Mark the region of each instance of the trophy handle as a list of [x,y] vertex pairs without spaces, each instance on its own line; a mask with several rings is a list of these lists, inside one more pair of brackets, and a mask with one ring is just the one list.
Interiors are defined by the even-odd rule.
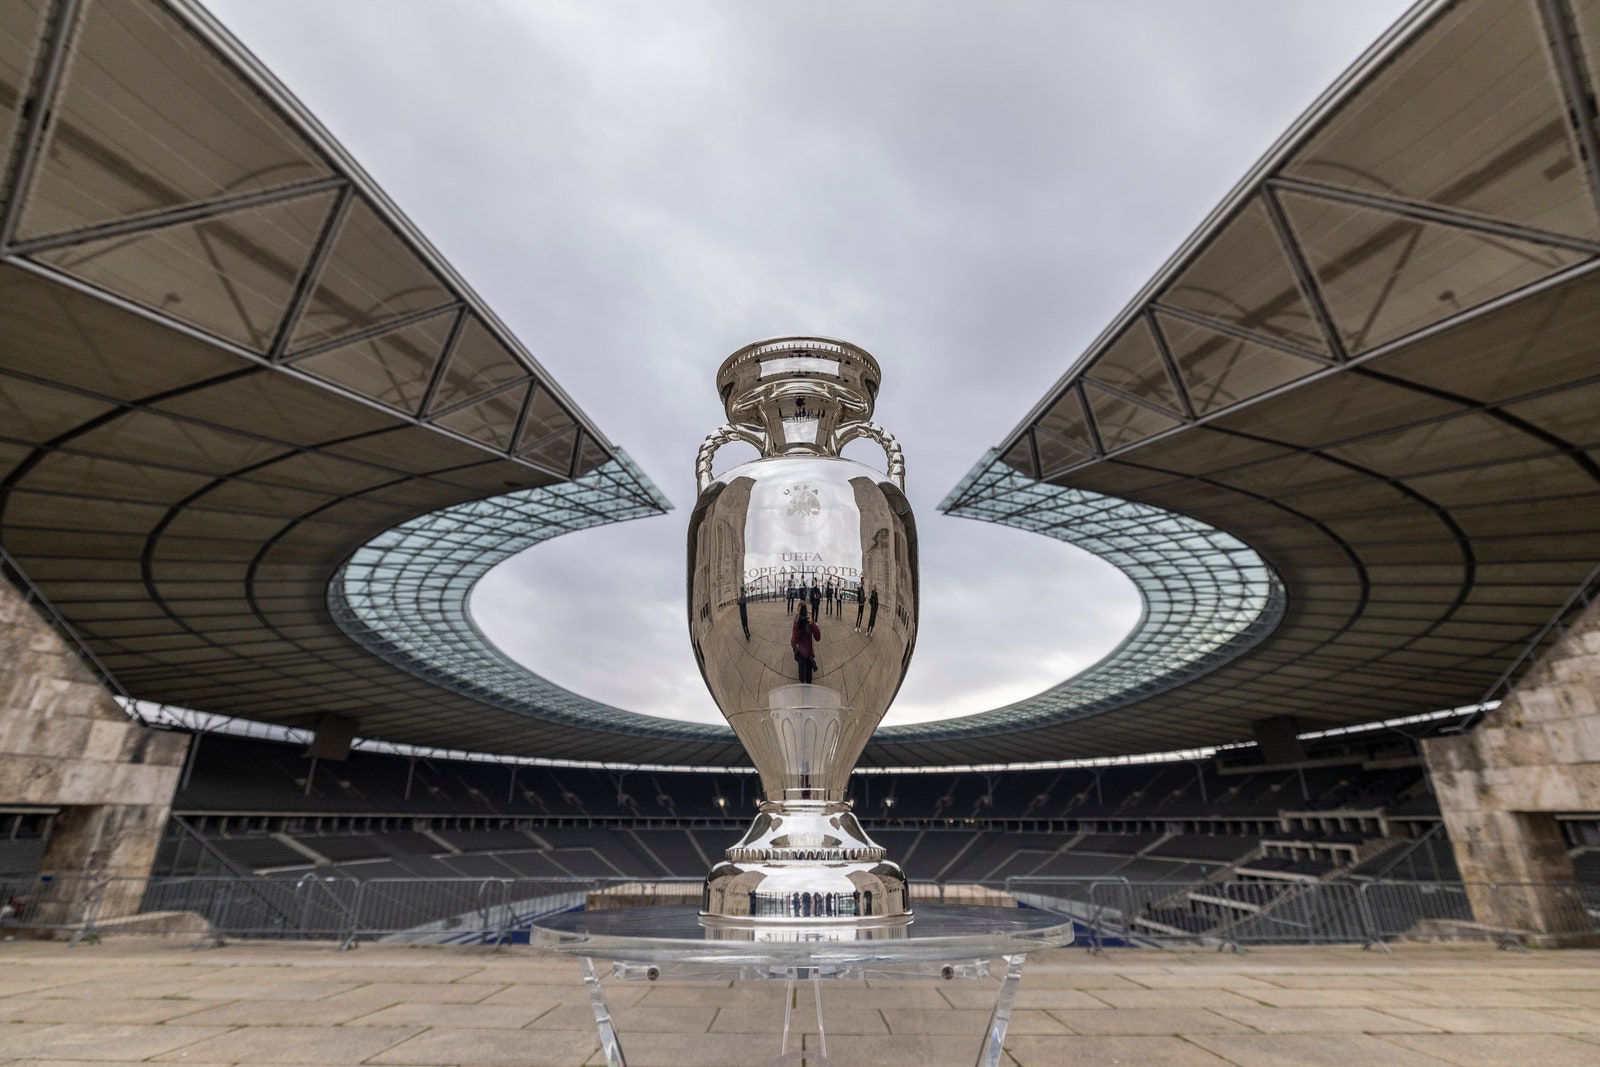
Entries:
[[888,476],[901,491],[905,491],[905,461],[903,449],[894,436],[878,424],[869,422],[856,422],[841,428],[839,432],[839,443],[841,450],[845,443],[858,437],[865,438],[878,444],[885,450]]
[[729,424],[724,424],[706,437],[697,454],[695,466],[697,492],[703,494],[715,481],[712,471],[714,458],[717,452],[723,445],[737,441],[742,441],[752,444],[759,450],[763,448],[763,442],[758,435],[749,430]]

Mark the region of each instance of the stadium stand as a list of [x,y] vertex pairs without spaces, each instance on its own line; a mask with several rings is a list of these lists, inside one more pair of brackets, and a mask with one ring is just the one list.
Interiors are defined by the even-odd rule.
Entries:
[[[1282,769],[1250,764],[1248,752],[1229,751],[1228,759],[1009,772],[857,775],[851,784],[857,807],[871,833],[919,881],[1003,883],[1006,879],[1118,879],[1153,887],[1226,879],[1283,884],[1330,879],[1439,881],[1459,877],[1420,765],[1395,765],[1402,756],[1391,739],[1312,748],[1304,765]],[[545,878],[556,877],[699,878],[743,832],[760,787],[751,773],[609,770],[418,758],[357,749],[343,763],[315,765],[296,746],[220,734],[207,736],[196,752],[157,860],[158,874],[193,874],[209,870],[299,876],[310,871],[361,878]],[[1224,905],[1162,898],[1151,902],[1150,921],[1186,931]],[[1600,836],[1574,822],[1573,855],[1582,877],[1600,882]],[[0,861],[25,874],[37,818],[15,844],[0,839]]]

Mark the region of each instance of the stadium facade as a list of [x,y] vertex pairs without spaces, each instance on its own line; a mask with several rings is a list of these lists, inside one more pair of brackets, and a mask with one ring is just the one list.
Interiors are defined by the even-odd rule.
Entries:
[[[352,736],[515,757],[728,767],[744,762],[729,730],[615,709],[562,689],[508,659],[474,627],[465,606],[472,586],[494,563],[554,535],[662,512],[670,506],[294,98],[193,0],[16,0],[0,13],[0,538],[7,570],[0,802],[56,818],[46,865],[109,871],[146,869],[185,760],[185,738],[132,722],[112,695],[317,733],[313,751],[342,759]],[[884,769],[1109,756],[1255,742],[1263,767],[1306,763],[1299,734],[1506,698],[1474,732],[1428,743],[1439,795],[1463,870],[1536,881],[1570,873],[1556,816],[1600,811],[1600,673],[1590,595],[1600,574],[1600,122],[1600,3],[1595,0],[1428,0],[1414,8],[1310,108],[1024,419],[946,498],[946,514],[1013,525],[1105,555],[1134,579],[1146,608],[1131,637],[1093,668],[1027,700],[957,720],[879,730],[861,763]]]

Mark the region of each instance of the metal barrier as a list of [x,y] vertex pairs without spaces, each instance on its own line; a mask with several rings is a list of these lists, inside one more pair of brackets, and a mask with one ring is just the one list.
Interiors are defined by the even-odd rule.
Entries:
[[[1118,878],[1054,878],[1033,876],[1008,878],[1002,885],[917,883],[916,903],[1010,903],[1057,912],[1077,922],[1087,948],[1196,944],[1239,949],[1252,945],[1358,943],[1382,945],[1395,940],[1485,940],[1506,946],[1600,944],[1600,886],[1563,883],[1378,882],[1261,880],[1189,883],[1133,882]],[[0,931],[88,939],[113,926],[169,913],[196,915],[209,925],[210,939],[319,939],[347,946],[361,940],[497,945],[526,941],[531,924],[542,916],[575,909],[698,903],[701,879],[545,878],[367,879],[306,874],[299,877],[100,878],[69,876],[0,881]],[[145,929],[178,930],[158,919],[138,924]]]
[[1523,883],[1496,883],[1489,887],[1494,909],[1503,930],[1503,943],[1509,945],[1529,943],[1545,946],[1568,944],[1600,945],[1600,886],[1575,883],[1527,882]]
[[1488,883],[1436,882],[1373,882],[1362,885],[1360,891],[1371,940],[1380,943],[1403,937],[1410,939],[1500,939],[1504,929],[1497,923],[1481,923],[1475,918],[1474,897],[1485,907],[1493,907]]
[[1484,940],[1504,945],[1543,944],[1594,944],[1600,941],[1600,886],[1566,883],[1372,882],[1267,880],[1179,884],[1103,880],[1008,879],[1007,888],[1025,905],[1058,911],[1088,925],[1091,948],[1113,940],[1132,945],[1204,944],[1221,948],[1276,944],[1384,944],[1393,940]]

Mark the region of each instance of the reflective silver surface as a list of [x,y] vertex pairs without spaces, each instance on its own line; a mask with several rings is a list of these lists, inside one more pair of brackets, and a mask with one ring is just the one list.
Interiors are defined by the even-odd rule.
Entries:
[[530,928],[530,944],[556,952],[631,963],[689,963],[770,968],[809,967],[845,977],[904,975],[903,965],[920,961],[978,961],[1068,945],[1073,939],[1073,923],[1061,914],[1031,908],[927,904],[921,908],[916,922],[863,924],[853,929],[840,926],[823,929],[794,925],[753,930],[699,915],[688,906],[659,906],[564,912],[537,918]]
[[[749,832],[707,878],[706,913],[760,921],[872,919],[909,914],[904,875],[862,831],[843,796],[856,759],[898,690],[915,643],[918,609],[917,542],[911,511],[903,491],[904,461],[894,437],[870,422],[880,375],[875,359],[853,345],[818,338],[784,338],[748,346],[726,359],[717,375],[729,422],[709,436],[696,462],[700,493],[689,527],[688,605],[691,640],[707,686],[761,774],[766,800]],[[885,448],[888,474],[839,456],[841,447],[860,436]],[[716,448],[733,441],[749,442],[761,457],[712,477]]]

